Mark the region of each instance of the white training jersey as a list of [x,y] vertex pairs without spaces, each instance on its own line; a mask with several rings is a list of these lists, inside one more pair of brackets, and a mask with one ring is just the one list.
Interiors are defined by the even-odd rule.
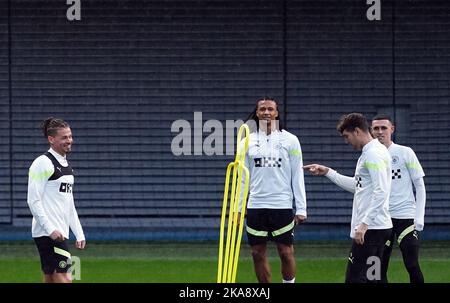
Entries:
[[[49,236],[53,231],[58,230],[67,240],[69,237],[69,226],[78,241],[86,240],[75,208],[72,190],[74,182],[73,172],[65,158],[50,148],[48,151],[49,156],[44,154],[35,159],[29,169],[28,188],[27,202],[33,215],[32,226],[32,237]],[[54,157],[52,162],[51,156]]]
[[356,230],[362,222],[367,224],[369,229],[385,229],[392,228],[392,221],[389,212],[389,198],[391,187],[391,158],[386,147],[380,143],[377,139],[373,139],[363,147],[362,153],[358,160],[354,178],[347,177],[339,174],[335,171],[330,169],[326,176],[336,184],[345,189],[354,193],[352,213],[350,237],[354,238]]
[[[301,215],[306,216],[306,198],[304,180],[302,153],[300,143],[297,137],[285,130],[280,131],[276,130],[269,135],[262,131],[254,132],[249,135],[249,144],[245,159],[245,164],[249,170],[250,175],[249,194],[247,208],[253,209],[257,208],[282,209],[292,209],[295,202],[296,215]],[[243,149],[244,139],[241,143]]]
[[401,219],[411,219],[415,218],[416,212],[416,201],[413,190],[413,181],[424,177],[425,175],[421,165],[416,155],[412,149],[408,147],[392,143],[388,149],[392,159],[392,189],[390,197],[390,213],[392,218]]

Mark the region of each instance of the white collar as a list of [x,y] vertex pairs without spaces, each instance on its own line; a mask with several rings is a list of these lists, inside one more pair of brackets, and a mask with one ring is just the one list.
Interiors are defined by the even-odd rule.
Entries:
[[281,132],[277,129],[276,129],[271,132],[271,134],[267,135],[266,132],[263,131],[259,129],[258,131],[258,135],[261,135],[265,137],[268,137],[272,135],[276,135],[277,134]]
[[362,152],[364,152],[368,149],[369,149],[371,145],[376,144],[376,142],[380,143],[381,144],[378,140],[379,139],[373,139],[370,141],[365,145],[364,146],[362,150]]
[[396,144],[392,141],[391,145],[388,147],[388,150],[394,147]]

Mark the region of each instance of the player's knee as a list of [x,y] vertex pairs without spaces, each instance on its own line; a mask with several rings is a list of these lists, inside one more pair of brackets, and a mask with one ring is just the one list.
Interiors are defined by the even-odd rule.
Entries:
[[405,266],[408,271],[408,272],[412,272],[416,271],[421,268],[420,267],[418,261],[419,260],[409,260],[405,261]]
[[413,245],[408,246],[404,245],[406,246],[401,247],[402,252],[405,266],[408,270],[410,269],[412,270],[419,267],[418,258],[419,260],[418,253],[418,247],[416,246],[411,246]]
[[53,283],[72,283],[71,277],[70,274],[66,273],[55,273],[52,275]]
[[279,253],[280,258],[283,262],[287,262],[293,259],[293,254],[292,250],[286,249],[283,250],[280,250]]
[[404,258],[404,264],[406,268],[408,271],[409,272],[417,270],[419,267],[418,257],[416,255],[412,254],[413,255],[409,254],[411,255],[406,255]]
[[266,258],[266,254],[264,250],[258,249],[253,249],[252,248],[251,253],[253,260],[258,261],[262,261]]

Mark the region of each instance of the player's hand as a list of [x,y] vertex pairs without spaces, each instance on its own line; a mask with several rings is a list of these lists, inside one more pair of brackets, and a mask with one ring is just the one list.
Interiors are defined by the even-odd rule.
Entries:
[[414,222],[415,230],[420,231],[422,231],[424,227],[423,221],[419,223],[418,221],[414,220]]
[[368,228],[368,225],[364,224],[366,223],[361,223],[356,230],[355,235],[355,242],[360,245],[363,245],[364,243],[364,237],[366,232]]
[[302,215],[295,215],[294,220],[296,225],[297,225],[304,222],[305,221],[307,217]]
[[329,170],[329,168],[325,166],[318,164],[309,164],[311,165],[307,165],[303,166],[303,169],[307,170],[313,175],[318,175],[322,176],[327,174]]
[[50,235],[50,238],[55,241],[59,242],[63,242],[65,239],[63,235],[58,230],[54,230]]
[[76,241],[75,245],[77,249],[83,250],[85,248],[86,242],[87,241],[84,240],[80,241]]

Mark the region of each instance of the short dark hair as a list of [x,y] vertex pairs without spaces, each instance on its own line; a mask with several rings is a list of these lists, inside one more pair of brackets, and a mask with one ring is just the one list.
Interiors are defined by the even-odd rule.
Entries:
[[249,115],[245,121],[254,120],[256,123],[257,130],[259,127],[259,120],[257,116],[257,111],[259,102],[262,101],[272,101],[276,104],[276,108],[278,112],[278,117],[277,115],[276,119],[278,122],[279,129],[281,132],[284,128],[284,126],[281,119],[280,118],[280,112],[279,108],[278,103],[274,98],[268,96],[264,96],[258,99],[257,99],[255,107],[251,114]]
[[352,113],[348,114],[342,115],[337,125],[337,129],[341,134],[345,131],[354,131],[356,127],[357,128],[358,128],[365,132],[369,132],[369,124],[366,117],[363,114],[359,113]]
[[55,136],[58,130],[58,129],[67,128],[71,126],[65,121],[61,119],[52,117],[50,117],[42,121],[40,126],[44,135],[45,139],[49,136]]
[[377,114],[372,120],[372,121],[377,120],[388,120],[391,124],[395,124],[394,123],[390,116],[386,114]]

